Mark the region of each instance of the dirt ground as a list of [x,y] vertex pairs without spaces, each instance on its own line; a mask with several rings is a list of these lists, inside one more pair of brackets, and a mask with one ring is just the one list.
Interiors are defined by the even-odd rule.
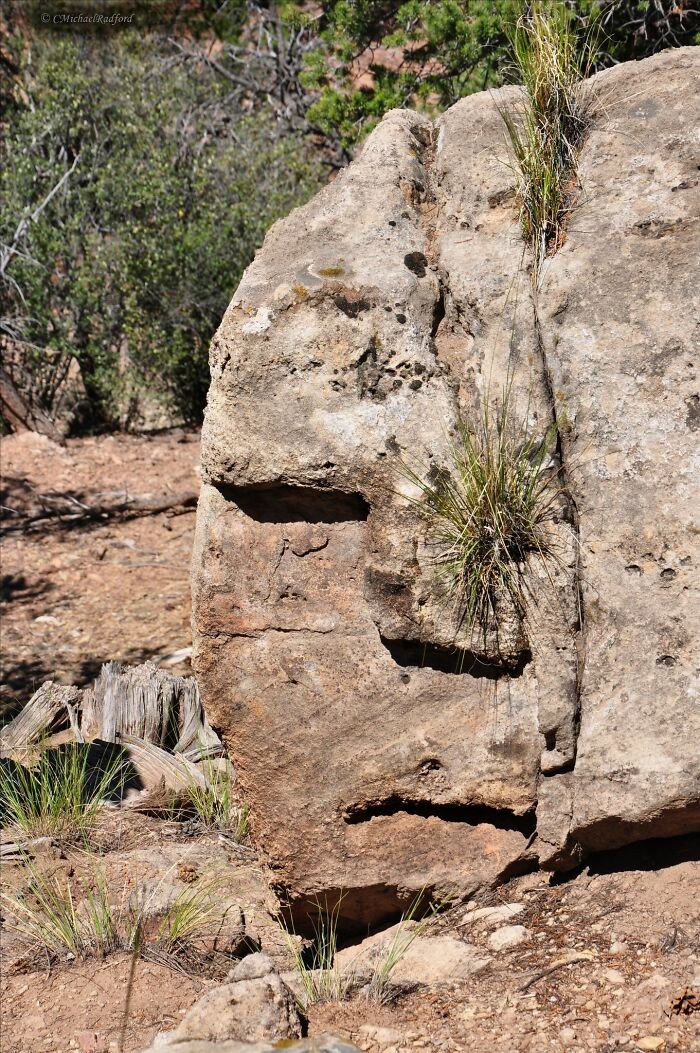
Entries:
[[[199,432],[180,429],[153,436],[109,436],[70,440],[62,447],[37,434],[23,433],[0,440],[2,472],[2,598],[0,608],[2,631],[1,704],[25,701],[46,678],[77,685],[89,684],[106,660],[120,660],[136,664],[146,659],[163,660],[191,644],[189,566],[194,524],[194,506],[138,517],[117,516],[89,521],[55,517],[28,523],[28,517],[43,511],[41,495],[68,494],[88,507],[120,493],[158,498],[198,490]],[[190,673],[189,660],[167,664],[174,673]]]
[[[476,906],[520,903],[524,937],[518,945],[495,952],[490,942],[493,923],[469,921],[471,904],[459,904],[432,921],[430,935],[446,934],[470,944],[484,956],[486,966],[466,981],[419,987],[398,987],[389,1005],[376,1005],[358,994],[343,1003],[327,1003],[309,1008],[309,1034],[332,1032],[373,1053],[419,1050],[526,1053],[545,1051],[674,1051],[696,1053],[700,1048],[700,1012],[681,1013],[683,992],[700,993],[700,863],[684,857],[697,854],[698,846],[690,841],[679,855],[675,845],[651,844],[634,855],[596,862],[565,883],[554,884],[543,874],[528,875],[476,898]],[[251,848],[231,846],[214,832],[192,836],[181,824],[139,816],[114,836],[114,815],[105,820],[113,825],[92,839],[98,855],[88,859],[76,849],[46,849],[34,859],[35,868],[71,877],[77,890],[79,879],[99,865],[115,895],[143,883],[215,881],[243,911],[246,927],[283,972],[292,965],[283,931],[275,919],[276,903]],[[131,958],[122,952],[82,961],[28,954],[26,945],[6,923],[3,929],[1,1053],[60,1053],[74,1048],[84,1053],[117,1053],[125,1015]],[[210,966],[137,959],[122,1045],[125,1053],[144,1050],[158,1031],[173,1029],[186,1010],[209,986],[224,979],[228,961],[213,975]],[[3,887],[20,887],[29,878],[24,863],[16,861],[3,865]]]
[[[448,934],[475,947],[487,964],[468,980],[430,986],[397,988],[389,1005],[377,1005],[360,996],[309,1008],[309,1034],[331,1031],[374,1053],[395,1053],[399,1050],[487,1053],[700,1051],[700,1010],[684,1013],[700,996],[700,837],[646,844],[625,853],[597,859],[567,881],[554,882],[544,873],[529,874],[477,898],[477,906],[517,902],[520,943],[497,951],[491,945],[493,925],[471,921],[464,903],[431,921],[432,932]],[[91,508],[115,492],[156,498],[197,491],[198,434],[180,431],[148,437],[116,436],[69,441],[63,448],[33,434],[2,439],[3,579],[2,628],[4,699],[6,707],[26,698],[47,677],[78,685],[88,683],[107,659],[165,661],[190,644],[188,577],[195,509],[179,507],[151,515],[85,520],[65,516],[31,522],[61,492]],[[118,1053],[125,1018],[123,1053],[139,1053],[160,1030],[172,1029],[196,998],[225,975],[228,961],[136,959],[129,1008],[125,1015],[132,958],[123,951],[85,960],[30,954],[3,910],[0,1050],[4,1053]],[[49,844],[35,855],[34,866],[70,879],[80,895],[80,878],[98,865],[115,897],[146,882],[216,882],[245,917],[246,926],[283,972],[292,966],[285,936],[276,919],[277,905],[253,849],[173,821],[108,812],[90,842],[93,855]],[[30,876],[23,861],[4,862],[1,879],[5,891],[23,887]],[[168,665],[175,672],[190,672],[187,660]]]

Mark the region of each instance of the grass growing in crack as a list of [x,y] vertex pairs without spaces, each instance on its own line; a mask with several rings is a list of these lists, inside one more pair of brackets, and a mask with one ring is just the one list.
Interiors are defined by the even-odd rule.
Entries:
[[213,922],[222,917],[222,909],[213,896],[217,888],[213,883],[194,888],[187,888],[182,890],[169,905],[158,930],[157,943],[167,951],[174,952],[207,930]]
[[407,912],[403,914],[386,946],[371,962],[371,973],[367,980],[367,972],[356,959],[342,970],[337,961],[339,909],[340,902],[330,913],[319,906],[318,918],[314,923],[313,951],[308,955],[300,945],[293,932],[287,931],[288,944],[303,993],[299,1006],[305,1012],[309,1006],[321,1002],[345,1000],[354,990],[361,987],[363,996],[382,1005],[390,1000],[391,978],[394,971],[414,941],[422,935],[438,910],[436,905],[419,921],[414,921],[425,896],[420,892]]
[[78,744],[70,744],[58,749],[42,748],[36,763],[32,767],[12,763],[0,765],[0,799],[2,803],[3,821],[31,837],[49,836],[64,842],[83,840],[94,827],[105,798],[122,787],[124,780],[123,764],[119,755],[108,757],[98,769],[91,763],[89,747]]
[[407,912],[403,914],[389,943],[373,966],[372,975],[364,990],[366,998],[382,1005],[390,1000],[391,978],[396,967],[405,956],[413,942],[424,933],[437,911],[437,907],[433,907],[428,914],[413,924],[422,900],[422,893],[415,900]]
[[486,399],[477,419],[460,421],[449,452],[450,465],[424,478],[405,464],[401,466],[402,474],[422,492],[419,500],[412,500],[428,523],[428,539],[435,550],[434,560],[445,592],[459,607],[460,626],[486,633],[489,627],[498,624],[499,604],[507,597],[520,618],[525,618],[528,604],[523,575],[524,560],[533,552],[547,565],[554,557],[547,525],[553,518],[558,493],[548,464],[557,429],[552,425],[539,440],[526,425],[517,428],[510,411],[510,396],[507,388],[494,410]]
[[592,32],[581,46],[571,26],[571,16],[565,4],[554,2],[534,2],[517,22],[512,38],[516,72],[524,88],[524,101],[517,111],[501,110],[511,149],[523,234],[533,251],[533,277],[537,283],[545,258],[559,248],[577,187],[577,155],[587,124],[586,105],[579,86],[590,70],[593,44]]

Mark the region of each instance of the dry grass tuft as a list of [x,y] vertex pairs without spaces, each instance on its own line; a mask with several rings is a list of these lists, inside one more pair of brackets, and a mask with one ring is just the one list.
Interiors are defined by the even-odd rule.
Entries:
[[518,428],[511,416],[509,393],[507,389],[496,408],[492,410],[486,401],[477,419],[459,421],[449,452],[449,466],[434,470],[425,478],[403,463],[401,473],[422,492],[414,502],[427,523],[427,539],[435,551],[434,560],[442,588],[459,609],[459,626],[485,633],[497,622],[501,600],[508,598],[519,617],[524,619],[529,604],[523,575],[526,560],[532,552],[547,565],[554,557],[548,524],[554,519],[559,488],[556,484],[556,469],[549,467],[557,429],[553,425],[538,439],[526,424]]
[[48,836],[64,843],[84,840],[93,829],[106,798],[119,794],[124,784],[123,762],[119,753],[106,754],[98,767],[91,760],[90,746],[72,743],[57,749],[41,748],[36,763],[26,766],[12,762],[4,762],[0,767],[0,800],[2,804],[2,822],[31,837]]
[[533,277],[537,283],[545,258],[559,248],[578,187],[576,157],[587,126],[587,105],[579,86],[591,69],[594,35],[591,31],[581,46],[571,25],[571,16],[565,4],[534,2],[516,23],[512,38],[516,73],[524,89],[523,103],[514,111],[501,110],[510,145],[523,234],[533,251]]

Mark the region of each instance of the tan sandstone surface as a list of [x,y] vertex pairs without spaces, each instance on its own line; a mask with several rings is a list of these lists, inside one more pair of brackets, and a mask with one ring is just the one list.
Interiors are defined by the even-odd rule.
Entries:
[[[437,899],[460,897],[536,866],[570,870],[589,852],[700,830],[700,710],[697,691],[698,609],[697,363],[697,296],[700,249],[698,146],[700,55],[689,47],[599,74],[588,87],[593,116],[580,161],[581,190],[563,248],[547,262],[535,294],[520,233],[499,107],[513,102],[515,88],[469,97],[434,124],[418,114],[394,110],[377,127],[357,161],[307,205],[274,226],[240,284],[213,343],[193,572],[194,661],[209,719],[225,736],[251,813],[254,840],[299,919],[319,897],[339,902],[344,924],[359,927],[388,918],[423,890]],[[527,626],[507,615],[500,633],[470,637],[436,589],[425,529],[400,466],[426,472],[446,464],[450,432],[461,414],[494,398],[511,376],[513,410],[539,436],[556,420],[565,489],[553,529],[558,558],[550,577],[536,562],[524,569],[538,612]]]

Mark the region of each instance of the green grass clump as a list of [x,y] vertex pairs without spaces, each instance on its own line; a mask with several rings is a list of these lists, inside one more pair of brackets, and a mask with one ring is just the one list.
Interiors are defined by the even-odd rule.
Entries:
[[187,788],[185,796],[185,808],[194,811],[197,819],[205,828],[228,833],[239,843],[245,840],[248,833],[249,819],[249,809],[244,805],[240,805],[234,798],[230,773],[217,767],[216,762],[205,758],[202,769],[205,781],[201,783],[193,779]]
[[190,942],[205,932],[216,922],[221,920],[223,912],[216,895],[220,892],[219,884],[211,882],[191,888],[182,889],[169,905],[158,930],[156,943],[168,951],[175,952],[182,949]]
[[572,28],[570,14],[565,4],[535,2],[517,22],[512,38],[516,74],[524,87],[524,101],[515,112],[501,111],[511,148],[523,234],[533,251],[533,275],[536,282],[546,257],[556,251],[562,241],[566,220],[572,206],[577,186],[577,153],[587,125],[586,107],[579,86],[589,72],[592,52],[592,36],[581,46]]
[[120,948],[129,949],[132,945],[138,919],[124,907],[114,907],[109,901],[106,883],[102,875],[95,874],[92,880],[83,887],[84,896],[77,901],[68,878],[62,875],[46,875],[27,860],[29,879],[26,893],[10,892],[2,894],[2,903],[9,917],[9,925],[35,945],[52,955],[70,954],[82,958],[92,955],[103,955]]
[[558,488],[553,483],[553,474],[548,467],[556,430],[552,425],[539,440],[526,425],[517,428],[512,418],[507,390],[493,411],[486,402],[476,420],[459,420],[449,452],[449,467],[440,468],[423,477],[404,464],[401,473],[421,491],[421,497],[413,501],[427,522],[427,539],[435,551],[434,559],[444,591],[459,607],[459,626],[484,632],[498,624],[499,606],[508,598],[519,617],[524,619],[528,606],[523,574],[525,560],[533,552],[547,564],[554,556],[547,524],[553,519]]
[[303,993],[300,1004],[304,1013],[310,1005],[330,1001],[341,1001],[348,995],[351,985],[351,978],[343,974],[336,962],[336,955],[338,947],[339,902],[333,910],[328,911],[319,906],[317,918],[313,922],[313,944],[310,954],[301,946],[293,931],[287,931],[287,942],[293,961],[294,968],[298,975]]
[[65,843],[84,839],[94,827],[105,798],[120,791],[124,781],[123,765],[119,754],[106,755],[97,767],[91,760],[90,747],[74,743],[56,749],[42,748],[35,764],[27,766],[10,762],[0,765],[0,801],[2,805],[2,822],[32,837],[48,836]]
[[391,992],[391,978],[394,970],[406,954],[413,942],[423,934],[431,922],[437,910],[435,906],[422,918],[413,924],[408,922],[414,922],[422,901],[421,893],[402,916],[390,941],[373,965],[372,975],[365,989],[365,994],[368,999],[379,1004],[384,1004],[390,1000]]

